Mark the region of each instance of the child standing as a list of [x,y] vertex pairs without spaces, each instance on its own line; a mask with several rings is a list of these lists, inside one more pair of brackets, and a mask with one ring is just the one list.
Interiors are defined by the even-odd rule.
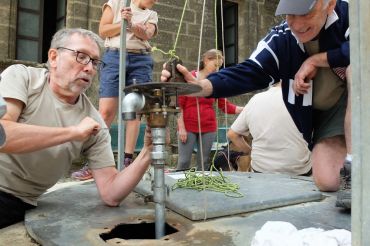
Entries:
[[[122,18],[127,20],[126,49],[126,86],[133,84],[134,79],[138,84],[152,81],[153,60],[150,54],[151,47],[148,41],[158,33],[158,17],[156,12],[151,9],[157,0],[133,0],[129,7],[125,7],[123,1],[119,0],[109,0],[102,7],[103,13],[100,21],[99,30],[99,35],[105,39],[105,52],[102,59],[106,65],[100,71],[99,110],[107,126],[110,127],[116,115],[118,106],[119,86],[119,73],[120,35]],[[133,162],[133,155],[137,139],[139,134],[140,120],[128,121],[126,127],[125,155],[124,162],[125,168]],[[86,166],[80,170],[72,174],[72,177],[83,180],[91,174]]]
[[[183,96],[179,96],[179,104],[181,113],[178,119],[178,150],[179,156],[176,170],[185,170],[191,167],[191,158],[194,146],[197,142],[198,147],[197,160],[197,170],[202,170],[199,135],[202,139],[203,161],[204,170],[209,170],[210,164],[210,155],[213,143],[216,138],[217,132],[217,124],[216,113],[213,107],[216,101],[214,98],[209,98],[199,97],[198,100],[200,115],[200,119],[198,119],[197,108],[197,101],[195,97]],[[199,66],[199,72],[192,71],[192,75],[201,79],[206,78],[209,74],[217,71],[222,64],[224,59],[220,50],[212,49],[205,52],[202,56]],[[219,98],[217,102],[217,106],[226,113],[231,114],[239,114],[244,108],[231,103],[224,98]],[[198,120],[200,120],[201,130],[198,126]]]

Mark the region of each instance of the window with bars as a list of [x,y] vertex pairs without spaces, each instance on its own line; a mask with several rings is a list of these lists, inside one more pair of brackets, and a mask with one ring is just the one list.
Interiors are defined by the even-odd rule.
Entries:
[[52,36],[57,30],[65,26],[66,0],[18,0],[17,31],[16,42],[16,59],[39,62],[45,62],[47,59],[47,54]]
[[[238,63],[238,4],[233,2],[226,1],[222,1],[223,7],[222,12],[219,4],[218,7],[218,28],[219,38],[218,42],[220,47],[218,49],[223,50],[225,58],[225,67],[234,65]],[[221,19],[223,15],[223,30],[222,31]],[[222,42],[224,39],[224,48]]]

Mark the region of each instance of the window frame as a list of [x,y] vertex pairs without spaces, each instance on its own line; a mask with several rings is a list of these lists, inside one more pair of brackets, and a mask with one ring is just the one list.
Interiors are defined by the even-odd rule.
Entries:
[[[219,2],[218,5],[217,18],[220,24],[218,26],[218,33],[222,35],[218,35],[219,39],[219,46],[218,48],[223,51],[225,59],[225,67],[232,66],[238,63],[238,4],[234,2],[228,1],[222,1],[223,7],[223,13],[224,21],[223,19],[224,27],[223,25],[224,30],[222,32],[221,17],[221,10]],[[230,44],[226,45],[228,37],[222,37],[223,35],[221,34],[226,34],[226,30],[233,28],[236,30],[233,33],[234,42]],[[226,12],[230,9],[231,9],[233,14],[232,19],[232,23],[228,25],[225,25],[225,19],[227,19]],[[234,47],[233,51],[235,55],[233,62],[228,59],[228,55],[226,51],[229,47]],[[225,45],[223,42],[224,39]]]
[[[44,0],[40,0],[39,5],[40,3],[39,10],[36,10],[24,8],[20,6],[20,0],[18,0],[17,16],[16,37],[16,47],[15,54],[17,59],[19,59],[18,48],[18,41],[20,40],[24,40],[37,41],[38,45],[37,60],[39,63],[42,57],[42,53],[43,33],[43,22],[44,4]],[[38,15],[39,21],[39,29],[38,38],[23,35],[19,34],[19,28],[18,24],[20,20],[20,17],[22,12],[24,13],[28,13]]]
[[[16,59],[20,60],[24,60],[41,63],[47,60],[47,53],[49,49],[50,42],[54,33],[61,28],[66,27],[67,7],[67,0],[39,0],[38,10],[28,8],[20,5],[21,1],[22,0],[18,0],[17,11],[16,37],[15,54]],[[37,37],[30,36],[19,33],[20,29],[20,20],[23,14],[31,14],[36,15],[35,20],[38,18],[38,30]],[[30,54],[32,56],[27,58],[28,54],[19,53],[19,44],[23,41],[32,41],[37,43],[37,52]],[[58,12],[58,7],[64,7],[64,11]]]

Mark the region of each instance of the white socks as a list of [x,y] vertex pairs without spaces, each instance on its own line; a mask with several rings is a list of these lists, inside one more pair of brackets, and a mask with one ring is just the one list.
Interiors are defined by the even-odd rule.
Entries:
[[352,162],[352,154],[348,154],[347,152],[346,160],[349,162]]

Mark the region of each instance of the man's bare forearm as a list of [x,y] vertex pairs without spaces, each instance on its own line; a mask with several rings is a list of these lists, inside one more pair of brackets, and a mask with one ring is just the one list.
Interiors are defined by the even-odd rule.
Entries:
[[235,132],[231,129],[228,130],[227,136],[232,143],[240,150],[244,152],[242,153],[250,153],[251,149],[251,148],[245,140],[243,136]]
[[152,24],[142,25],[144,24],[134,24],[130,29],[134,34],[137,37],[143,40],[147,40],[151,39],[154,35],[156,27]]
[[57,127],[51,127],[39,126],[24,124],[6,120],[0,120],[1,123],[4,127],[7,136],[7,140],[5,145],[1,150],[1,152],[10,153],[24,153],[36,151],[50,147],[65,143],[72,140],[74,135],[73,132],[74,132],[72,127],[65,128]]
[[250,147],[246,142],[242,136],[237,136],[239,137],[232,139],[234,140],[231,140],[235,145],[237,148],[243,151],[243,153],[248,153],[246,154],[250,153],[251,148]]
[[311,56],[305,61],[311,63],[313,66],[318,67],[329,67],[329,64],[327,58],[327,52],[321,52],[323,53],[319,53]]
[[133,163],[122,171],[118,172],[114,167],[110,168],[94,169],[92,170],[100,195],[102,199],[107,205],[112,206],[118,206],[123,199],[131,192],[140,180],[147,169],[151,162],[151,156],[150,149],[144,147]]

